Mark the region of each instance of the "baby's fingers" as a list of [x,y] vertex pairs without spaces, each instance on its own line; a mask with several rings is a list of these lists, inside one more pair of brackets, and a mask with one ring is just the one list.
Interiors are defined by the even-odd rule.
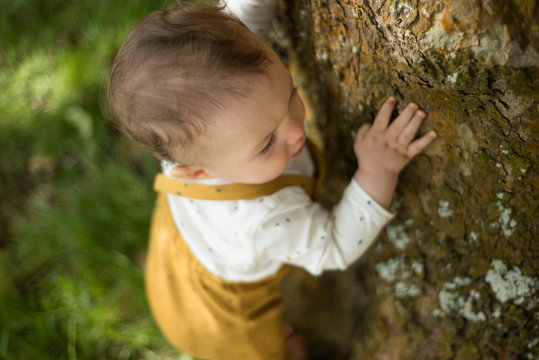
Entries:
[[377,114],[373,123],[373,128],[377,131],[381,132],[385,130],[389,123],[397,100],[393,97],[389,97],[384,103]]
[[396,139],[403,130],[412,120],[415,114],[418,107],[415,103],[409,103],[399,115],[391,124],[388,129],[388,133],[391,137]]
[[361,141],[365,136],[367,132],[371,127],[371,125],[367,124],[363,124],[357,132],[356,134],[355,141]]
[[413,157],[419,153],[435,139],[437,135],[436,131],[432,130],[413,142],[408,146],[408,154],[410,158]]
[[412,119],[407,123],[398,136],[398,142],[400,146],[407,147],[414,138],[420,125],[425,116],[424,112],[418,109],[413,115]]

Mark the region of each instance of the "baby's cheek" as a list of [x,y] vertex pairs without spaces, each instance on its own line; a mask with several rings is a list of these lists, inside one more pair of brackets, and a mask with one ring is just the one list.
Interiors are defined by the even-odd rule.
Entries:
[[276,157],[276,158],[265,166],[261,171],[261,173],[265,174],[267,181],[270,181],[279,176],[282,174],[288,164],[287,158],[285,157]]

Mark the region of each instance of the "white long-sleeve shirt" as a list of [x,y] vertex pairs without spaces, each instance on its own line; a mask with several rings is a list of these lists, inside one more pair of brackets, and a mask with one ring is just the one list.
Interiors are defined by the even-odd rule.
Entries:
[[[391,214],[373,200],[353,179],[345,190],[341,200],[332,211],[328,211],[315,202],[299,187],[293,186],[284,188],[270,195],[248,200],[226,201],[201,200],[172,195],[168,195],[170,209],[176,225],[195,257],[211,272],[227,281],[256,281],[274,273],[285,263],[299,266],[316,275],[327,269],[344,269],[361,256],[375,239],[382,227],[392,218]],[[309,153],[306,148],[301,155],[290,163],[284,174],[313,176],[313,164]],[[218,179],[211,179],[197,182],[209,185],[228,184]],[[174,164],[163,162],[163,172],[168,177]]]
[[261,38],[265,40],[270,29],[272,21],[274,17],[276,6],[279,0],[221,0],[223,4],[226,4],[226,9],[235,15],[254,33]]

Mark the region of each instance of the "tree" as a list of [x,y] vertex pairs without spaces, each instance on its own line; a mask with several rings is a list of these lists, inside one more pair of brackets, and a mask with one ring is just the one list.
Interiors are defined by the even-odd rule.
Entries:
[[328,171],[325,202],[331,204],[349,180],[356,164],[352,149],[353,133],[364,122],[370,122],[385,98],[395,94],[402,106],[413,101],[428,113],[423,129],[435,128],[440,135],[423,155],[417,156],[402,174],[393,207],[397,217],[386,229],[374,247],[352,269],[312,278],[299,271],[292,274],[283,290],[293,296],[286,306],[286,315],[310,340],[316,359],[537,359],[539,355],[539,244],[537,240],[537,121],[539,117],[539,8],[534,0],[447,0],[443,1],[411,0],[297,0],[282,6],[281,16],[292,51],[292,62],[299,64],[308,96],[324,140]]

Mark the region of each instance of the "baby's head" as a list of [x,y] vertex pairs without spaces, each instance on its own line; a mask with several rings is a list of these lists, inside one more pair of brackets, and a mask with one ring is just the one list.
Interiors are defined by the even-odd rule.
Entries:
[[274,52],[234,17],[215,7],[196,5],[183,5],[152,13],[144,18],[133,28],[119,51],[110,74],[108,84],[108,97],[114,112],[117,126],[151,151],[159,158],[181,163],[175,174],[194,179],[217,177],[233,181],[256,183],[270,180],[279,174],[304,143],[303,123],[304,111],[303,104],[297,95],[288,72]]

